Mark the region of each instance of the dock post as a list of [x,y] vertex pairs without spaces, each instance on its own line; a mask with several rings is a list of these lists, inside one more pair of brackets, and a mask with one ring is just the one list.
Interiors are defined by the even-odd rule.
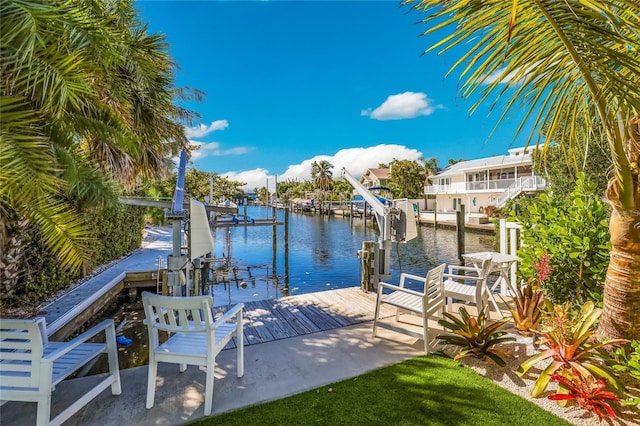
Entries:
[[351,200],[349,203],[350,215],[350,221],[351,225],[353,223],[354,211],[354,204]]
[[289,295],[289,207],[286,207],[284,213],[284,280],[283,295]]
[[461,203],[456,211],[456,224],[457,242],[457,246],[458,258],[460,262],[464,264],[463,253],[464,255],[465,249],[465,206]]
[[273,245],[272,254],[272,260],[273,278],[277,278],[277,215],[276,206],[272,207],[273,214],[272,237],[272,247]]
[[437,200],[436,198],[434,205],[434,229],[438,228],[437,227],[437,215],[438,205]]

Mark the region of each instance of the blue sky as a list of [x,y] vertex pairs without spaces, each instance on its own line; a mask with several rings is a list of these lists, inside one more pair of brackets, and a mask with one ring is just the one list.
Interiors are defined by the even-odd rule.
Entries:
[[[193,158],[193,166],[201,170],[215,172],[247,183],[247,188],[263,187],[267,179],[309,179],[311,161],[326,159],[335,166],[334,176],[338,177],[344,165],[351,174],[358,175],[368,168],[395,159],[437,158],[442,167],[451,159],[471,159],[506,153],[512,142],[517,121],[503,126],[487,141],[499,115],[488,115],[485,106],[469,117],[472,101],[460,98],[457,75],[443,78],[458,55],[421,54],[436,39],[420,36],[427,26],[418,23],[422,15],[392,1],[138,1],[137,6],[143,20],[149,23],[150,31],[165,34],[173,58],[180,66],[176,78],[177,85],[196,88],[208,94],[203,102],[184,105],[202,114],[201,125],[188,130],[188,137],[200,148]],[[512,146],[523,146],[526,135],[522,135]]]

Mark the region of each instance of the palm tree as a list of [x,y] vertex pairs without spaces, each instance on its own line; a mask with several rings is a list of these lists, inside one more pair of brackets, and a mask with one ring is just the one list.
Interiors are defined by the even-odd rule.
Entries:
[[[498,124],[515,112],[524,112],[524,119],[516,132],[521,132],[526,121],[531,118],[534,125],[528,143],[537,135],[536,144],[541,143],[544,152],[559,131],[558,143],[569,143],[568,149],[581,149],[590,141],[577,137],[581,133],[591,134],[593,129],[603,128],[606,133],[615,174],[610,182],[606,195],[613,208],[610,223],[612,250],[604,290],[604,307],[599,332],[610,338],[640,338],[640,188],[638,178],[640,159],[640,59],[640,2],[627,0],[573,1],[539,0],[526,1],[506,0],[487,2],[421,0],[407,0],[414,8],[427,14],[422,22],[433,25],[424,33],[428,35],[446,27],[452,29],[427,50],[441,53],[457,48],[463,49],[463,55],[451,68],[460,70],[462,97],[480,93],[472,111],[491,98],[491,110],[501,109]],[[585,123],[586,131],[578,133],[575,122]]]
[[[332,186],[332,171],[333,165],[326,160],[322,160],[319,162],[315,161],[312,163],[311,176],[314,183],[314,187],[319,191],[320,197],[319,197],[321,202],[326,199],[326,192],[331,190]],[[322,211],[322,203],[321,205],[321,213]]]
[[[78,215],[79,209],[113,200],[112,181],[131,185],[138,176],[159,176],[168,170],[166,159],[188,144],[180,120],[193,118],[188,112],[174,105],[174,99],[187,93],[174,88],[174,64],[168,56],[162,37],[147,34],[146,28],[138,19],[132,1],[115,2],[73,1],[26,2],[17,0],[2,0],[0,11],[0,153],[0,205],[13,215],[2,215],[1,222],[15,216],[38,228],[46,245],[60,257],[61,264],[74,268],[90,265],[90,231]],[[3,222],[0,228],[8,229]]]

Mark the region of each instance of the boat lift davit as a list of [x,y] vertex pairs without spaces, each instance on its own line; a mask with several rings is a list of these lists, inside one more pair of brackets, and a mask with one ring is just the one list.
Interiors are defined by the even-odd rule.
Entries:
[[408,199],[394,199],[391,205],[385,205],[369,190],[343,168],[342,170],[344,178],[351,184],[359,195],[370,205],[376,219],[380,233],[376,244],[369,244],[374,247],[373,257],[365,248],[367,242],[363,242],[363,250],[358,251],[358,255],[361,259],[363,283],[362,288],[368,291],[375,289],[381,280],[390,278],[390,254],[392,242],[401,243],[406,243],[417,236],[417,229],[412,206]]

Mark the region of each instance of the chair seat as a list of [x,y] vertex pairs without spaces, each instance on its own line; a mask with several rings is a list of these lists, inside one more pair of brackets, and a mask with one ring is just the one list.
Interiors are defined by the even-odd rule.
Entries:
[[382,303],[386,303],[394,306],[420,314],[422,314],[423,308],[422,298],[418,296],[405,293],[404,292],[396,291],[382,297]]
[[463,299],[475,300],[476,296],[476,286],[462,283],[452,280],[446,280],[444,283],[446,297],[452,297],[456,298]]
[[[206,358],[208,354],[208,342],[207,335],[203,333],[177,333],[155,349],[156,354],[166,353],[170,353],[174,356],[178,357],[183,356],[192,356]],[[233,336],[236,330],[236,324],[220,324],[215,333],[215,346],[224,346]]]
[[[87,363],[100,354],[107,352],[107,344],[85,343],[70,351],[56,360],[53,364],[53,377],[52,384],[54,386],[69,376],[79,368]],[[66,345],[64,342],[50,342],[45,345],[43,353],[45,357],[54,351]]]
[[[52,367],[52,376],[51,385],[53,387],[65,379],[81,367],[85,365],[94,358],[99,355],[107,352],[107,344],[84,343],[78,346],[55,360]],[[17,366],[17,365],[28,366],[27,362],[20,360],[12,360],[4,359],[0,361],[3,371],[0,372],[0,381],[8,382],[9,378],[27,377],[33,373],[26,371],[19,371],[9,372],[10,365]],[[59,349],[68,345],[64,342],[48,342],[43,348],[43,352],[44,358]],[[2,391],[37,391],[37,387],[29,387],[7,386],[2,385]]]

